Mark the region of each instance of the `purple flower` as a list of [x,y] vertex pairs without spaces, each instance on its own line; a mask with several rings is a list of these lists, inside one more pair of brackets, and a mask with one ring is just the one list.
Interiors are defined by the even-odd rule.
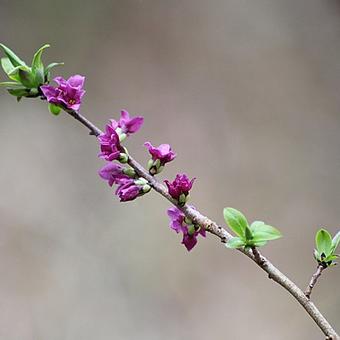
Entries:
[[100,143],[101,151],[100,155],[98,156],[108,161],[111,161],[117,159],[120,155],[122,148],[120,144],[119,137],[116,131],[117,126],[118,128],[118,123],[114,120],[110,120],[109,124],[106,125],[105,133],[102,134],[97,137]]
[[182,231],[183,231],[183,224],[185,216],[181,210],[180,210],[176,207],[172,207],[167,210],[167,213],[170,218],[170,227],[178,233]]
[[141,127],[143,123],[144,119],[143,117],[139,116],[133,117],[135,118],[130,118],[128,111],[122,109],[121,113],[121,117],[118,122],[118,126],[121,130],[124,133],[128,135],[137,132]]
[[200,228],[197,232],[196,229],[193,234],[190,234],[187,228],[187,232],[183,234],[183,236],[182,245],[183,243],[189,252],[197,243],[197,237],[199,234],[203,236],[204,237],[206,237],[206,233],[204,228]]
[[169,144],[162,144],[157,147],[155,147],[149,142],[145,142],[144,144],[148,149],[148,150],[151,155],[153,160],[155,161],[159,159],[161,166],[173,160],[176,156],[176,155],[171,149],[171,148]]
[[136,178],[136,172],[131,168],[123,167],[117,163],[107,163],[99,172],[99,176],[108,181],[108,184],[112,187],[114,183],[118,185],[115,193],[120,199],[120,201],[130,201],[140,196],[145,194],[151,190],[151,186],[147,183],[149,182],[143,178]]
[[57,84],[57,88],[50,85],[44,85],[40,87],[42,91],[48,102],[53,104],[60,105],[68,109],[73,110],[77,112],[80,108],[81,100],[86,91],[83,89],[85,77],[79,75],[75,75],[66,80],[60,76],[53,79]]
[[120,201],[129,201],[133,200],[139,196],[142,192],[142,188],[138,185],[136,185],[134,180],[130,178],[126,179],[124,178],[118,181],[119,185],[115,193],[120,199]]
[[[206,238],[206,233],[205,229],[199,226],[195,226],[186,219],[184,213],[176,207],[168,209],[167,213],[170,218],[170,228],[176,231],[177,233],[182,232],[183,236],[182,243],[189,252],[197,243],[197,237],[200,235]],[[195,207],[190,206],[193,208]]]
[[171,183],[167,180],[163,181],[167,184],[168,189],[170,196],[175,199],[182,205],[184,205],[186,201],[187,196],[189,195],[189,191],[191,190],[195,178],[194,177],[191,181],[185,174],[177,174],[175,180]]
[[115,163],[108,163],[98,172],[99,176],[105,180],[107,180],[109,185],[112,187],[113,184],[117,184],[123,179],[129,179],[130,177],[123,173],[124,168],[119,164]]

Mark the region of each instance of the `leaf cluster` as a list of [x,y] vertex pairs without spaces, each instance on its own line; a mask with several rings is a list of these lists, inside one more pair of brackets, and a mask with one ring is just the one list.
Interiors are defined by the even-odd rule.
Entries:
[[229,248],[241,248],[260,247],[265,245],[268,241],[277,239],[283,236],[282,235],[279,230],[261,221],[254,221],[250,226],[245,216],[239,211],[233,208],[225,208],[223,212],[224,214],[224,219],[231,229],[237,236],[229,240],[225,245]]
[[340,242],[340,231],[332,238],[330,233],[324,229],[320,229],[316,234],[315,241],[316,245],[316,249],[314,251],[314,256],[317,262],[326,268],[327,267],[332,266],[336,264],[335,260],[340,256],[335,252]]
[[31,65],[30,67],[22,60],[10,49],[1,43],[0,48],[4,51],[5,57],[1,58],[1,65],[9,80],[5,82],[1,82],[0,86],[4,86],[10,94],[16,96],[18,101],[23,97],[38,97],[40,94],[40,86],[49,82],[50,80],[50,72],[53,67],[64,64],[62,63],[52,63],[45,67],[42,61],[42,54],[44,50],[51,46],[47,44],[38,49],[34,55]]

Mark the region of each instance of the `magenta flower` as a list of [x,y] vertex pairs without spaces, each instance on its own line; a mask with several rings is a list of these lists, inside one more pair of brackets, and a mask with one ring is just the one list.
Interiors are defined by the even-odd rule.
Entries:
[[83,89],[85,77],[79,75],[75,75],[66,80],[60,76],[53,79],[57,84],[57,88],[50,85],[44,85],[40,87],[41,90],[49,103],[59,105],[63,107],[77,112],[79,110],[82,98],[86,91]]
[[108,181],[108,184],[112,187],[114,183],[118,185],[115,193],[120,199],[120,201],[130,201],[150,191],[151,189],[150,184],[149,186],[148,181],[143,178],[136,178],[136,174],[134,170],[128,167],[124,167],[117,163],[107,163],[99,172],[100,177]]
[[136,184],[134,180],[130,178],[124,178],[118,181],[119,185],[115,193],[120,199],[120,201],[129,201],[133,200],[139,196],[141,193],[142,195],[142,190],[141,186],[137,185]]
[[160,163],[162,166],[167,163],[173,160],[176,156],[176,155],[171,149],[170,145],[168,144],[162,144],[157,147],[155,147],[149,142],[145,142],[144,144],[148,149],[148,150],[151,155],[153,160],[155,161],[159,159]]
[[118,122],[118,126],[121,130],[124,133],[128,135],[137,132],[141,127],[143,123],[144,119],[143,117],[139,116],[133,117],[135,118],[130,118],[128,111],[122,109],[121,113],[121,117]]
[[178,207],[174,207],[167,210],[167,213],[170,218],[170,228],[176,231],[177,233],[182,232],[183,236],[182,243],[189,252],[197,243],[197,237],[200,235],[206,238],[206,233],[205,229],[200,227],[201,226],[196,226],[186,219],[184,213],[177,208]]
[[119,137],[116,131],[117,126],[118,128],[118,123],[114,120],[110,120],[109,124],[106,125],[105,133],[102,134],[97,137],[100,143],[101,151],[99,155],[99,157],[100,157],[108,161],[112,161],[119,158],[121,151],[122,153],[122,148],[120,144]]
[[170,228],[176,231],[176,233],[183,232],[183,224],[185,216],[181,210],[180,210],[176,207],[172,207],[167,210],[167,213],[170,218]]
[[167,184],[168,189],[170,196],[175,199],[179,202],[180,205],[184,205],[186,202],[188,194],[189,196],[189,192],[191,189],[195,179],[194,177],[191,181],[185,174],[177,174],[175,180],[171,183],[167,180],[163,181]]
[[123,173],[124,169],[120,164],[116,163],[107,163],[98,173],[101,178],[108,181],[108,184],[112,187],[113,184],[117,184],[123,179],[129,179],[130,177]]

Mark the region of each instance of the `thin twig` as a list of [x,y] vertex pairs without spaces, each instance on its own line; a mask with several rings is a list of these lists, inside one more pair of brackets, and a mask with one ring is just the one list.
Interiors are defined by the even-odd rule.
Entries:
[[325,269],[325,266],[321,264],[319,264],[316,271],[312,276],[308,286],[305,292],[306,297],[309,298],[310,298],[312,291],[314,287],[317,282],[317,281],[321,275],[323,270]]
[[80,114],[79,113],[69,109],[64,108],[65,111],[74,118],[80,122],[84,125],[90,130],[90,134],[96,136],[100,135],[102,132],[101,130],[92,123],[85,117]]
[[[246,255],[265,271],[268,274],[269,278],[275,281],[290,293],[300,304],[315,322],[324,334],[329,340],[340,340],[340,337],[326,319],[300,288],[286,276],[281,272],[267,259],[259,252],[257,248],[251,249],[239,249],[239,251]],[[233,237],[233,236],[222,227],[202,214],[198,211],[186,205],[182,207],[178,206],[176,201],[170,196],[164,185],[157,181],[154,177],[150,175],[146,169],[130,156],[129,155],[128,163],[136,172],[139,176],[144,178],[149,182],[153,189],[164,197],[183,212],[185,216],[191,219],[196,224],[202,227],[219,238],[224,244]],[[83,116],[75,111],[70,110],[66,110],[70,115],[87,127],[90,131],[90,133],[96,136],[100,135],[102,131]],[[317,275],[315,282],[316,282],[317,278],[321,275]]]

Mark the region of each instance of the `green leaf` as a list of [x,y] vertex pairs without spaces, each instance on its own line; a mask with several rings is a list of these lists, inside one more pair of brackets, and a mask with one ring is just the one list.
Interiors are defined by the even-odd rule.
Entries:
[[250,228],[254,234],[255,233],[256,233],[257,230],[261,228],[262,225],[264,225],[266,224],[262,221],[255,221],[251,224]]
[[9,78],[18,82],[21,82],[19,74],[19,70],[23,70],[27,72],[30,72],[30,68],[26,66],[16,66],[18,67],[14,67],[8,75]]
[[41,60],[41,57],[44,50],[50,47],[50,45],[48,44],[46,44],[40,48],[34,55],[32,62],[32,71],[35,78],[36,86],[38,86],[44,83],[45,78],[44,73],[44,66]]
[[64,62],[56,62],[49,64],[45,69],[45,75],[53,68],[57,66],[65,65],[64,64]]
[[332,240],[331,236],[328,231],[327,231],[324,229],[320,229],[316,234],[316,240],[315,238],[316,243],[316,247],[320,255],[325,254],[326,257],[330,254],[332,253]]
[[0,46],[3,50],[6,55],[7,56],[14,67],[21,66],[26,66],[25,62],[20,59],[14,52],[4,45],[0,43]]
[[323,261],[327,262],[335,260],[338,258],[338,255],[330,255]]
[[283,236],[282,235],[279,230],[269,225],[267,225],[263,222],[259,221],[256,221],[252,223],[251,227],[250,227],[253,232],[253,239],[258,242],[265,241],[274,240],[279,238]]
[[267,244],[267,241],[257,240],[253,239],[252,241],[252,245],[258,247],[259,247],[263,246]]
[[234,237],[230,239],[225,245],[226,247],[231,249],[240,248],[244,246],[245,244],[243,240],[238,237]]
[[52,63],[48,65],[45,69],[44,73],[45,81],[50,81],[50,70],[53,68],[57,66],[64,65],[64,63],[62,62],[59,63],[55,62],[56,63]]
[[13,71],[14,67],[10,61],[8,57],[4,57],[2,58],[1,59],[1,64],[4,71],[7,75]]
[[17,82],[2,82],[1,81],[0,86],[9,87],[22,87],[22,84]]
[[253,239],[253,235],[248,225],[247,225],[245,229],[245,238],[248,242],[248,240],[252,240]]
[[21,97],[25,96],[29,93],[28,89],[24,88],[19,88],[15,89],[8,89],[8,92],[12,95],[17,97]]
[[243,238],[245,237],[245,230],[248,226],[248,223],[245,217],[242,213],[235,209],[231,208],[225,208],[223,212],[225,221],[234,232],[239,236]]
[[31,70],[25,70],[21,68],[19,68],[18,73],[19,79],[22,84],[28,88],[31,88],[36,87],[35,80],[35,78]]
[[4,71],[10,79],[17,81],[19,80],[19,78],[17,74],[17,72],[13,72],[15,69],[9,59],[10,58],[4,57],[2,58],[1,59],[1,65]]
[[340,230],[334,237],[332,240],[332,253],[336,250],[340,242]]

